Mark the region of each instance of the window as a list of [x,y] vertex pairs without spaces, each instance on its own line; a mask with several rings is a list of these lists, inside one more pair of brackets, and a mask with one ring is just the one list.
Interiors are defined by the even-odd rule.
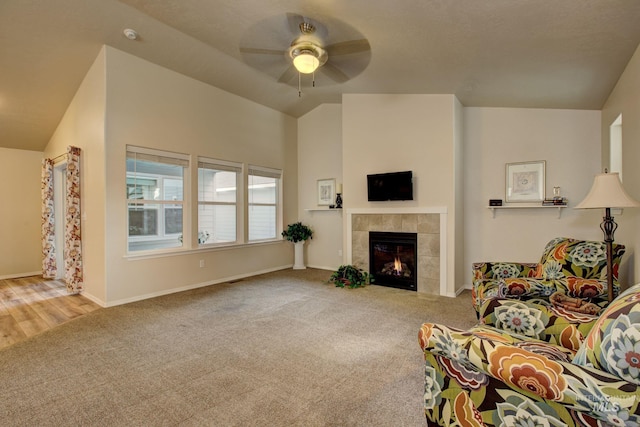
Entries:
[[150,250],[179,247],[183,246],[183,223],[184,211],[185,175],[188,168],[188,156],[135,147],[128,147],[126,165],[126,190],[128,206],[128,251]]
[[248,222],[249,226],[248,235],[248,240],[251,241],[274,239],[278,237],[281,228],[279,225],[281,214],[280,190],[281,180],[281,171],[273,169],[265,168],[254,166],[249,166],[248,181]]
[[237,242],[238,209],[237,205],[239,184],[242,176],[242,164],[203,158],[199,158],[198,165],[198,241],[199,245],[206,244]]
[[618,172],[620,180],[622,181],[622,115],[619,115],[610,127],[610,157],[609,172]]

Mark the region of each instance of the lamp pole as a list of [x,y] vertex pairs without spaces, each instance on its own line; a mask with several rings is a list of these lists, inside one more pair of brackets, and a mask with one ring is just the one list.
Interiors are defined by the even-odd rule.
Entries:
[[600,227],[604,234],[604,239],[606,246],[607,272],[607,283],[608,299],[610,303],[613,299],[614,295],[613,286],[613,249],[614,233],[617,228],[617,225],[611,215],[610,208],[605,208],[605,215],[601,224]]

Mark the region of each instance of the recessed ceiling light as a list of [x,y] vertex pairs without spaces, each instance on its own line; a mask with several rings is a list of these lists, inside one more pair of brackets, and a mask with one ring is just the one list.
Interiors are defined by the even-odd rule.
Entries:
[[123,32],[126,37],[131,40],[135,40],[138,38],[138,34],[135,30],[131,29],[127,29],[123,30]]

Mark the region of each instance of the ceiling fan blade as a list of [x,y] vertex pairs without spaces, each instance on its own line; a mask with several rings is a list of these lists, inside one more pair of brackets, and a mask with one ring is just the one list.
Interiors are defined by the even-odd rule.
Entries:
[[253,48],[242,48],[241,46],[240,50],[242,53],[257,54],[278,55],[284,55],[286,51],[280,50],[271,49]]
[[331,79],[338,83],[343,83],[349,80],[349,77],[343,72],[333,65],[329,63],[326,63],[319,69],[323,72]]
[[286,83],[290,81],[297,73],[297,71],[293,65],[291,65],[285,70],[279,78],[278,81],[280,83]]
[[287,13],[286,15],[290,30],[295,36],[299,35],[301,31],[300,28],[300,24],[305,21],[304,17],[298,14],[291,13]]
[[353,40],[341,42],[330,45],[325,48],[329,56],[343,55],[367,51],[371,49],[369,43],[367,39],[360,39],[358,40]]

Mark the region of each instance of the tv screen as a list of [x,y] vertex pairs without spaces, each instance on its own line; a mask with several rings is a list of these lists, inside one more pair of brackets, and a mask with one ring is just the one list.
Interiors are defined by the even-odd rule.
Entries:
[[412,171],[397,172],[367,175],[368,200],[372,201],[409,200],[413,200],[413,194]]

